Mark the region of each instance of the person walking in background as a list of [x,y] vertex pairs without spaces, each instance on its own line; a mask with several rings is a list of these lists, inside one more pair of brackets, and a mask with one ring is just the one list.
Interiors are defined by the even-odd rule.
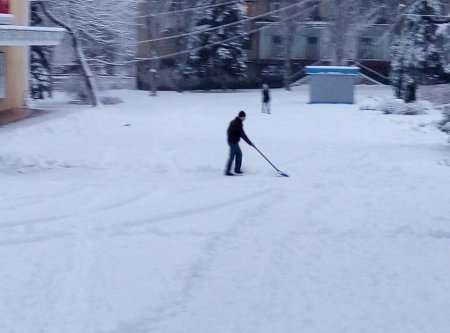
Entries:
[[263,87],[262,94],[262,112],[265,113],[269,114],[271,113],[270,106],[270,100],[271,100],[269,87],[267,83],[266,85],[265,82],[262,87]]
[[234,169],[235,174],[242,174],[241,168],[242,164],[242,152],[239,145],[239,142],[241,138],[247,143],[251,146],[253,146],[253,144],[249,139],[245,133],[243,127],[243,122],[246,118],[246,114],[244,111],[240,111],[238,115],[235,119],[231,121],[227,130],[227,138],[228,144],[230,148],[229,157],[226,165],[225,174],[227,176],[235,176],[231,171],[233,161],[235,162]]

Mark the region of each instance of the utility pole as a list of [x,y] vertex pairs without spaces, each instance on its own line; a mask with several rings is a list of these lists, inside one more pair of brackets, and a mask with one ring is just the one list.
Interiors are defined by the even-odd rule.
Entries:
[[[290,81],[292,70],[291,64],[292,52],[292,47],[294,39],[295,25],[293,19],[288,17],[293,13],[288,13],[288,10],[283,10],[280,16],[282,19],[282,24],[284,32],[284,49],[285,47],[284,54],[284,74],[283,83],[286,90],[290,91],[291,89],[290,85]],[[292,3],[292,0],[283,0],[282,7],[286,7]]]
[[[184,67],[186,55],[182,54],[176,56],[176,62],[174,70],[176,77],[176,84],[178,92],[183,92],[184,88],[184,79],[183,81],[185,65]],[[177,33],[185,32],[186,29],[187,15],[185,12],[179,12],[176,16],[176,22],[177,20],[176,29]],[[177,39],[177,51],[184,50],[187,45],[186,38],[182,37],[182,38]],[[186,3],[185,5],[185,0],[178,0],[176,9],[181,10],[185,9]]]
[[[157,74],[158,70],[158,62],[157,55],[158,57],[157,46],[157,42],[150,42],[149,49],[149,56],[150,60],[149,73],[150,96],[157,96],[158,90]],[[157,10],[158,6],[157,0],[147,0],[147,13],[148,17],[147,22],[147,28],[149,32],[150,39],[154,39],[157,38],[158,33],[157,16],[155,12]]]

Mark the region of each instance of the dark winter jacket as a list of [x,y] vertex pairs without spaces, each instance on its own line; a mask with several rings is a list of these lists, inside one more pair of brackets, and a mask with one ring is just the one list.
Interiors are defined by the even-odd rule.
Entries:
[[243,129],[243,123],[241,119],[237,117],[232,121],[231,121],[227,131],[228,143],[231,144],[236,144],[240,141],[240,137],[241,138],[250,145],[252,145],[252,143],[248,138]]
[[262,93],[263,95],[263,101],[264,103],[268,103],[270,100],[270,94],[268,89],[263,89]]

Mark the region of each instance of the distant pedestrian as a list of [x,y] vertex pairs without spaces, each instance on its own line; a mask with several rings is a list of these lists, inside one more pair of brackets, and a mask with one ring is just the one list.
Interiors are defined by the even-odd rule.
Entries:
[[242,174],[241,168],[242,164],[242,152],[239,146],[239,142],[241,138],[247,143],[251,146],[253,146],[253,144],[249,139],[245,133],[243,127],[243,122],[246,118],[246,114],[244,111],[240,111],[238,115],[235,119],[230,122],[227,132],[227,138],[228,144],[230,148],[229,157],[226,165],[225,174],[227,176],[231,176],[235,175],[231,172],[233,161],[235,162],[234,169],[235,174]]
[[270,92],[268,84],[263,84],[262,88],[262,112],[265,113],[270,114],[271,112],[270,102],[271,100]]

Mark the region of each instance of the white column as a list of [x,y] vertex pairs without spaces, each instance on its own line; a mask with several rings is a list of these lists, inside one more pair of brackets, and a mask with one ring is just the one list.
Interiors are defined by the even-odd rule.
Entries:
[[[26,107],[30,107],[32,101],[30,95],[30,47],[25,47],[24,50],[24,55],[25,59],[24,64],[25,69],[24,72],[24,80],[25,84],[24,91],[24,106]],[[23,0],[24,2],[24,14],[23,12],[24,20],[24,25],[29,25],[30,23],[30,9],[31,5],[29,0]]]

